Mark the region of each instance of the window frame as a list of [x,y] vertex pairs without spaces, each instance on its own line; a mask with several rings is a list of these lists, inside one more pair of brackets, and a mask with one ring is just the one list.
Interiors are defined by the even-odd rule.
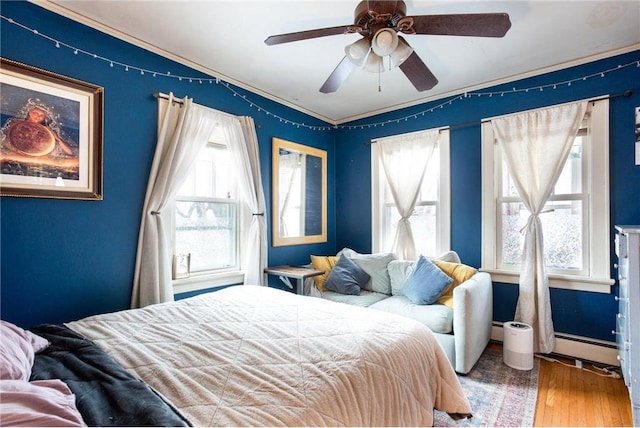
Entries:
[[[237,213],[236,254],[236,265],[232,267],[202,271],[192,272],[189,277],[172,279],[174,295],[227,285],[244,283],[243,259],[244,255],[244,242],[246,242],[248,228],[251,217],[246,206],[239,194],[239,190],[236,185],[236,196],[235,201]],[[226,203],[230,200],[217,197],[204,197],[200,196],[186,197],[176,195],[171,202],[169,207],[171,214],[171,242],[172,254],[175,254],[175,217],[175,201],[216,202],[222,202]],[[201,150],[211,146],[224,146],[227,150],[231,150],[227,144],[220,141],[220,137],[215,133]]]
[[[436,256],[450,250],[451,244],[451,184],[450,175],[450,127],[435,128],[439,133],[438,143],[439,163],[439,184],[437,190],[438,199],[435,203],[436,209],[436,232],[436,250],[437,254],[424,256]],[[372,180],[371,184],[372,206],[372,252],[386,252],[390,250],[382,248],[383,218],[384,207],[380,200],[384,192],[380,187],[383,183],[384,174],[380,165],[380,155],[378,147],[373,139],[371,146],[371,160]],[[430,130],[421,130],[414,133],[422,132]],[[429,200],[425,205],[432,205]],[[398,135],[407,135],[411,133]]]
[[[588,234],[583,245],[587,252],[583,258],[588,265],[583,267],[584,274],[572,274],[548,272],[549,287],[604,293],[610,293],[614,280],[610,278],[610,247],[609,172],[609,105],[608,98],[596,100],[590,100],[590,141],[583,145],[583,187],[582,192],[587,194],[585,206],[583,206],[584,218],[583,228],[588,229]],[[493,281],[505,283],[518,284],[520,271],[501,267],[501,252],[498,247],[501,240],[498,217],[502,213],[498,208],[498,198],[501,181],[499,148],[496,144],[490,119],[483,119],[482,124],[482,270],[491,273]]]

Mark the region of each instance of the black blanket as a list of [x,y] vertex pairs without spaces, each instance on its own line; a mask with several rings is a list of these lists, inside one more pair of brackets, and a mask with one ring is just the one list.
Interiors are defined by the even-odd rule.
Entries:
[[124,370],[109,356],[92,342],[62,325],[42,325],[31,329],[32,332],[49,340],[51,345],[36,355],[30,380],[62,379],[76,396],[76,404],[86,424],[90,426],[191,426],[189,422],[145,383]]

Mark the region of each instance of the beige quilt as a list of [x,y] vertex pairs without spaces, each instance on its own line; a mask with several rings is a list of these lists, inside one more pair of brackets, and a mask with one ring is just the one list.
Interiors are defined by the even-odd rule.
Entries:
[[311,426],[328,425],[359,426],[432,426],[434,408],[459,416],[471,413],[469,405],[451,365],[431,331],[418,322],[391,314],[259,286],[237,286],[179,301],[89,317],[66,325],[97,344],[121,365],[157,390],[196,426]]

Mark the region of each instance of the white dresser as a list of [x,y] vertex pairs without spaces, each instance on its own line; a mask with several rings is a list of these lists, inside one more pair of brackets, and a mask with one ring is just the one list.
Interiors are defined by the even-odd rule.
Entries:
[[633,414],[634,426],[640,427],[640,225],[626,226],[616,226],[615,248],[618,259],[619,294],[616,298],[619,302],[619,312],[617,316],[616,340],[618,347],[618,358],[620,362],[624,380],[629,389]]

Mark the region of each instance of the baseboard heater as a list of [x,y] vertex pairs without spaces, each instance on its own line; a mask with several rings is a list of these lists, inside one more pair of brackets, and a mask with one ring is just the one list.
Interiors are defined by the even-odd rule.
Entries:
[[[616,343],[590,338],[562,333],[555,333],[556,342],[554,350],[552,354],[578,359],[585,361],[600,363],[610,366],[620,366],[617,357],[618,353]],[[493,322],[491,339],[499,342],[503,342],[503,323],[497,322]]]

